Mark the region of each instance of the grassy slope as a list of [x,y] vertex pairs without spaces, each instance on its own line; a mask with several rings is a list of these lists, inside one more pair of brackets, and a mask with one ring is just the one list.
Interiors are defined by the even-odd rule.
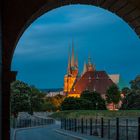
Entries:
[[125,111],[127,110],[123,111],[124,110],[118,111],[106,111],[108,110],[103,111],[87,110],[75,110],[71,111],[65,111],[53,113],[53,114],[49,116],[52,117],[56,119],[65,118],[91,118],[91,117],[93,118],[97,116],[98,117],[104,117],[108,118],[112,117],[110,118],[121,117],[125,117],[129,118],[140,117],[140,110],[129,110]]

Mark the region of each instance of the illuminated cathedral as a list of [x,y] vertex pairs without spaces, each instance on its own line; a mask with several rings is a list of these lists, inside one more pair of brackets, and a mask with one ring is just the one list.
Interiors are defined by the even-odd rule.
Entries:
[[67,74],[64,77],[64,94],[69,97],[80,97],[83,91],[87,90],[100,93],[103,98],[105,98],[105,95],[107,90],[110,86],[114,84],[118,84],[119,79],[119,75],[117,74],[113,75],[109,75],[105,72],[107,71],[97,71],[95,65],[91,62],[91,58],[89,57],[87,63],[84,63],[83,70],[84,71],[80,74],[78,67],[78,60],[77,56],[75,59],[74,50],[74,44],[72,44],[72,54],[69,53],[68,60]]

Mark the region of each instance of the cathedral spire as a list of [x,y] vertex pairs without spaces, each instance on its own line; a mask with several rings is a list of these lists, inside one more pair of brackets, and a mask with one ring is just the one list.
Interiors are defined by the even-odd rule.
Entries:
[[91,57],[89,55],[88,60],[88,62],[87,67],[88,71],[94,71],[95,70],[91,61]]
[[74,66],[75,65],[74,54],[74,43],[72,39],[72,55],[71,62],[71,66]]
[[89,65],[93,64],[91,62],[91,58],[89,54],[88,59],[88,65]]
[[78,56],[76,54],[75,66],[78,68]]
[[71,74],[71,62],[70,49],[70,44],[69,47],[68,58],[68,62],[67,73],[68,75]]

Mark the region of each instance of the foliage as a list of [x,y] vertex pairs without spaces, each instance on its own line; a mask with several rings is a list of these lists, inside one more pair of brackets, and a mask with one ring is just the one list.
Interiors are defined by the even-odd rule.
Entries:
[[66,98],[65,98],[61,105],[61,109],[64,110],[77,110],[79,107],[79,105],[77,101],[77,98],[72,97],[68,97]]
[[62,110],[105,110],[106,108],[105,102],[103,98],[101,97],[99,93],[95,92],[84,91],[81,95],[81,97],[79,98],[69,97],[65,98],[65,100],[63,101],[61,106]]
[[33,111],[42,111],[43,106],[44,102],[44,99],[43,99],[45,95],[39,90],[33,86],[31,86],[31,92],[29,92],[30,101],[30,105],[31,109],[30,112],[32,115]]
[[18,113],[18,112],[22,112],[25,111],[31,113],[29,114],[33,114],[33,111],[39,111],[43,103],[43,98],[44,96],[37,88],[29,86],[29,85],[21,81],[17,81],[19,80],[16,81],[11,84],[11,95],[10,102],[11,110],[11,114],[15,116],[13,117],[17,117]]
[[81,95],[81,98],[84,99],[89,100],[92,104],[92,108],[90,109],[99,110],[105,110],[106,108],[105,101],[101,96],[99,93],[95,92],[84,91]]
[[80,98],[78,98],[77,101],[79,105],[79,110],[87,110],[92,109],[93,104],[92,103],[92,102],[86,99]]
[[128,87],[124,87],[122,90],[122,94],[125,96],[127,96],[130,92],[131,91]]
[[16,81],[12,83],[11,86],[11,99],[10,97],[11,101],[11,112],[16,118],[18,114],[18,112],[23,111],[29,111],[30,103],[29,97],[28,93],[29,93],[31,89],[30,88],[27,84],[20,81]]
[[65,97],[63,95],[57,94],[59,95],[56,95],[52,97],[47,97],[45,98],[45,102],[44,107],[45,111],[56,111],[61,109],[61,105]]
[[113,104],[117,105],[121,99],[121,95],[119,90],[117,86],[115,85],[111,85],[113,86],[110,86],[106,93],[106,99],[107,103],[115,103]]
[[56,110],[60,110],[61,109],[61,105],[65,97],[61,95],[57,94],[59,95],[57,95],[53,97],[52,97],[51,101],[53,105],[54,103],[54,105],[56,109]]
[[124,98],[122,102],[122,106],[121,109],[126,110],[124,109],[131,110],[136,110],[140,109],[140,75],[138,75],[135,79],[130,82],[131,86],[131,88]]
[[121,109],[134,110],[140,110],[140,90],[134,91],[136,90],[132,90],[123,100],[123,101]]
[[45,101],[42,108],[42,111],[46,111],[51,112],[52,111],[56,111],[56,109],[54,105],[55,104],[50,103],[52,102],[46,101]]
[[61,109],[64,110],[76,110],[87,109],[91,109],[92,108],[92,104],[89,100],[78,98],[70,97],[69,97],[65,98],[66,99],[62,102]]
[[136,78],[134,80],[130,81],[131,89],[138,90],[140,90],[140,75],[136,76]]

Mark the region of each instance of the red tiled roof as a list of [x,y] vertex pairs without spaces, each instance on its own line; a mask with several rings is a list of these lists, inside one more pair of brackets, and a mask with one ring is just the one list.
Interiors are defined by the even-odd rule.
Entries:
[[80,94],[84,91],[87,90],[92,91],[96,91],[101,94],[105,94],[107,89],[112,85],[114,84],[112,80],[109,77],[105,71],[90,71],[86,72],[77,82],[76,81],[73,87],[73,90],[69,93],[73,94],[71,93],[76,93]]

